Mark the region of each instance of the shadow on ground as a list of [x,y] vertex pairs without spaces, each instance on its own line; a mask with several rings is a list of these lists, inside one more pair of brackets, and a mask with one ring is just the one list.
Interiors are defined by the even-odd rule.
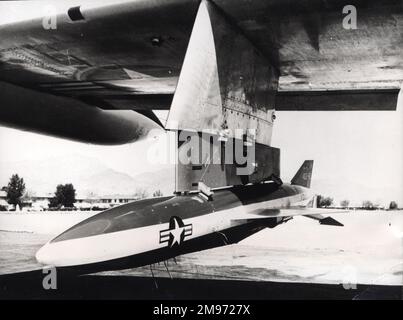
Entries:
[[176,279],[129,276],[122,276],[88,275],[76,276],[58,273],[57,285],[58,289],[54,290],[43,290],[42,282],[45,275],[40,270],[6,275],[0,275],[0,299],[133,299],[137,300],[180,299],[190,300],[197,299],[253,299],[262,300],[297,299],[402,299],[402,286],[394,286],[358,285],[356,289],[345,290],[342,285],[275,282],[226,280]]

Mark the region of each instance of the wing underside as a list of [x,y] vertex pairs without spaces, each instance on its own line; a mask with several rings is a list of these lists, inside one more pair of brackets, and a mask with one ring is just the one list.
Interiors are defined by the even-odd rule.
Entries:
[[[55,7],[58,11],[56,29],[43,28],[47,16],[38,7],[38,2],[24,1],[24,12],[35,11],[41,13],[36,17],[13,21],[8,18],[16,13],[16,2],[5,2],[1,4],[0,27],[0,83],[31,90],[42,94],[45,101],[49,95],[71,99],[91,107],[109,111],[120,110],[131,110],[158,123],[153,110],[170,110],[198,9],[199,1],[193,0],[150,1],[146,0],[124,1],[83,1],[69,1]],[[403,80],[403,40],[401,36],[403,23],[403,7],[401,1],[386,0],[378,1],[357,1],[356,7],[359,13],[358,30],[347,30],[342,27],[343,16],[342,7],[352,1],[271,1],[213,0],[221,12],[250,41],[279,72],[278,89],[276,100],[276,110],[395,110],[400,84]],[[6,124],[22,127],[20,115],[11,114],[7,109],[13,107],[2,103],[0,121]],[[0,90],[0,100],[5,92]]]
[[248,213],[240,214],[232,218],[233,222],[242,221],[249,221],[265,219],[272,218],[288,218],[298,216],[303,216],[315,220],[324,225],[342,226],[344,225],[328,215],[343,213],[347,213],[347,210],[332,209],[310,208],[296,208],[294,209],[269,209],[261,211],[257,213]]

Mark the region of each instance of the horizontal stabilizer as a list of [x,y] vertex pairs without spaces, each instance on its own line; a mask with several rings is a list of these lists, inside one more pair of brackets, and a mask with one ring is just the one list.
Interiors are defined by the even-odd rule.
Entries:
[[[232,220],[249,220],[271,218],[279,217],[283,217],[304,216],[312,219],[317,220],[322,224],[330,224],[330,220],[325,217],[321,215],[323,214],[330,215],[328,214],[347,213],[348,210],[313,208],[290,208],[288,209],[258,209],[245,213],[244,210],[238,212],[234,212]],[[251,209],[255,204],[250,205]],[[337,224],[341,226],[341,223]],[[244,205],[243,209],[246,207]]]
[[312,215],[306,215],[304,216],[312,219],[317,220],[318,220],[320,224],[334,226],[344,226],[343,224],[331,217],[325,217],[320,214]]

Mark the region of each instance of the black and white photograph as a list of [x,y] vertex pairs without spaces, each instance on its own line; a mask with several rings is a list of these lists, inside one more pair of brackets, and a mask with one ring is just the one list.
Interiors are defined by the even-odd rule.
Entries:
[[[246,301],[287,300],[403,300],[403,72],[403,0],[39,0],[35,1],[0,1],[0,300],[110,300],[159,301],[147,312],[156,319],[165,316],[196,318],[200,315],[252,315],[255,309]],[[208,300],[210,304],[185,305]]]

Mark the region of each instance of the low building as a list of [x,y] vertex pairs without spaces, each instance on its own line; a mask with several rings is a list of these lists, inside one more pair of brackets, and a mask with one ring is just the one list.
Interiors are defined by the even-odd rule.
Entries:
[[8,209],[9,205],[6,199],[7,199],[7,193],[4,191],[0,190],[0,206]]
[[132,201],[138,200],[137,198],[133,197],[129,197],[122,195],[111,195],[109,196],[104,196],[100,197],[99,201],[100,203],[104,203],[112,205],[119,205],[131,202]]
[[[104,210],[116,206],[131,202],[139,199],[134,197],[130,197],[123,195],[115,195],[97,196],[85,197],[80,195],[76,197],[76,201],[74,205],[78,210]],[[24,201],[23,208],[32,211],[44,211],[49,208],[49,204],[51,200],[55,195],[51,193],[35,195]],[[4,191],[0,191],[0,205],[8,210],[13,210],[14,206],[8,204],[7,200],[7,193]]]

